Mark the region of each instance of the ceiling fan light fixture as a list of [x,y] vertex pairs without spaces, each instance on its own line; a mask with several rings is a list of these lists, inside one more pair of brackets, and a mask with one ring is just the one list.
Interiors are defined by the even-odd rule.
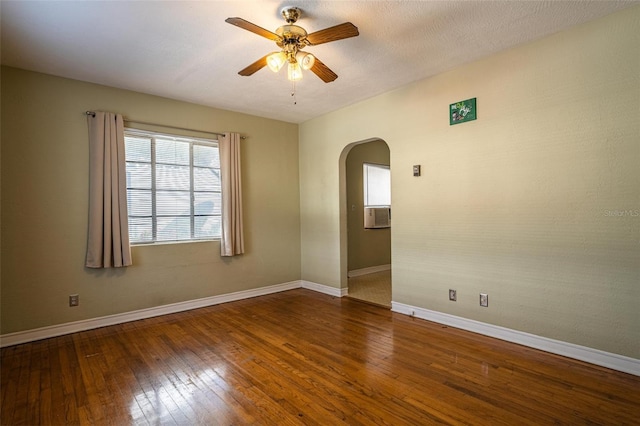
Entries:
[[267,56],[267,64],[270,70],[276,73],[282,68],[287,61],[287,57],[285,53],[281,51],[275,52]]
[[288,67],[288,79],[291,81],[297,81],[301,80],[303,76],[302,72],[302,68],[301,68],[299,63],[295,61],[291,62],[289,62]]
[[354,37],[359,35],[358,28],[349,21],[308,34],[305,29],[295,24],[302,12],[299,8],[288,6],[281,10],[282,15],[285,19],[286,23],[272,32],[239,17],[230,17],[224,21],[228,23],[272,41],[280,48],[281,52],[273,52],[264,56],[238,72],[242,76],[250,76],[264,67],[269,67],[272,71],[277,72],[284,66],[284,62],[288,62],[288,79],[295,82],[302,79],[302,70],[310,70],[326,84],[335,81],[339,76],[313,55],[300,52],[304,48]]
[[303,70],[310,70],[313,66],[315,62],[315,56],[309,53],[298,51],[296,55],[296,60],[300,65]]

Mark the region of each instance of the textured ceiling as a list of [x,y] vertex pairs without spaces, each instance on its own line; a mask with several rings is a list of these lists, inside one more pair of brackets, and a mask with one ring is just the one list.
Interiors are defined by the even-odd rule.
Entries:
[[[133,1],[115,2],[87,1],[5,1],[0,4],[2,63],[10,66],[157,95],[269,118],[298,123],[502,50],[521,44],[639,3],[635,1],[288,1]],[[278,12],[287,4],[302,8],[303,14],[297,24],[312,32],[350,20],[359,28],[360,36],[304,49],[314,54],[340,76],[337,80],[327,85],[309,71],[296,86],[295,104],[285,69],[276,75],[266,68],[249,77],[238,76],[237,71],[277,48],[274,42],[223,22],[228,17],[241,17],[271,31],[285,23]]]

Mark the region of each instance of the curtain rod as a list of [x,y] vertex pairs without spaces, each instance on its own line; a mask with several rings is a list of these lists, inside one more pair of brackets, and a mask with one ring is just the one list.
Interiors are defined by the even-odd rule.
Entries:
[[[202,133],[213,134],[219,136],[224,136],[224,134],[222,133],[215,132],[195,129],[179,127],[175,126],[160,124],[156,123],[133,120],[123,117],[123,119],[125,122],[138,124],[149,125],[179,130],[189,131]],[[85,114],[95,117],[95,111],[86,111]],[[246,139],[246,136],[241,136],[240,139]]]

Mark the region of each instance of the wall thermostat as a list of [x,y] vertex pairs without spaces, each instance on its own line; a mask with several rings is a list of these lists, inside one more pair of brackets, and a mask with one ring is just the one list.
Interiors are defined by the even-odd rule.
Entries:
[[413,168],[413,176],[420,176],[421,174],[421,166],[419,165],[414,165]]

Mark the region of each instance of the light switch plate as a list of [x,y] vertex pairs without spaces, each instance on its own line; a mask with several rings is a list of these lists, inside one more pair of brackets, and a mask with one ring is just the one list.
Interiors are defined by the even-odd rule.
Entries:
[[457,299],[457,291],[453,289],[449,289],[449,300],[452,301],[456,301]]
[[421,166],[419,165],[414,165],[413,168],[413,176],[420,176],[421,174]]
[[480,302],[480,306],[484,307],[488,307],[488,294],[484,293],[480,293],[480,299],[479,297]]

